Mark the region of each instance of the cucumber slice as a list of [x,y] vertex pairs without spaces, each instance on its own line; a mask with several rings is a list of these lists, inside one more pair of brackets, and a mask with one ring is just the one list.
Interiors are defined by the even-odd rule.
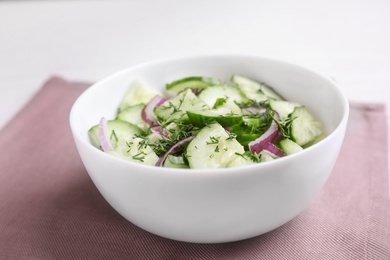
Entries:
[[155,108],[155,112],[156,116],[166,121],[176,121],[174,120],[183,121],[188,121],[187,111],[198,111],[210,109],[210,108],[205,102],[200,99],[189,89],[182,92],[178,95],[172,99],[165,101],[162,105]]
[[134,79],[130,84],[127,91],[124,96],[119,106],[118,111],[121,111],[130,106],[133,106],[139,104],[147,104],[154,96],[158,95],[162,95],[163,94],[159,91],[148,86],[142,81],[138,79]]
[[187,111],[187,115],[189,119],[190,122],[194,125],[200,127],[202,127],[208,124],[216,122],[225,127],[231,126],[243,122],[243,116],[239,114],[235,114],[231,112],[232,111],[227,108],[218,108],[220,109],[215,109],[199,111]]
[[189,168],[189,167],[185,162],[183,157],[182,156],[178,156],[168,155],[166,161],[165,159],[163,167],[178,168]]
[[[118,120],[107,120],[107,132],[109,136],[111,142],[114,148],[120,143],[125,143],[130,140],[137,135],[142,133],[141,129],[135,125],[128,122],[116,119]],[[100,142],[98,130],[98,124],[89,129],[88,134],[91,142],[95,147],[100,148],[101,145]]]
[[291,114],[297,106],[301,106],[301,104],[295,102],[291,102],[282,100],[270,100],[270,102],[269,103],[271,108],[276,111],[279,115],[281,120],[284,120],[288,118],[289,114]]
[[166,90],[172,93],[176,94],[181,92],[187,89],[196,89],[200,88],[202,89],[206,88],[210,86],[220,85],[222,83],[217,79],[209,77],[205,77],[191,76],[193,77],[188,77],[177,80],[172,82],[168,84],[166,84]]
[[283,100],[285,99],[272,88],[264,84],[242,76],[236,75],[231,76],[231,81],[237,85],[240,90],[248,99],[257,101],[258,102],[262,102],[266,101],[270,99],[277,100]]
[[230,109],[232,113],[238,114],[242,114],[241,108],[236,104],[249,101],[241,93],[238,88],[226,85],[222,85],[220,86],[213,86],[212,88],[208,88],[202,91],[198,96],[201,99],[207,103],[210,107],[214,108],[226,108]]
[[239,155],[244,153],[244,148],[235,138],[231,138],[224,128],[220,124],[216,123],[204,127],[190,143],[187,148],[186,155],[190,168],[223,168],[251,164],[252,162]]
[[293,141],[289,139],[284,139],[279,142],[279,144],[280,148],[288,155],[295,153],[296,153],[303,150],[303,148],[299,145]]
[[288,116],[293,120],[291,124],[291,133],[292,141],[296,142],[299,145],[303,147],[310,144],[316,140],[320,136],[323,134],[322,127],[321,125],[313,116],[303,105],[299,107],[295,107],[294,111]]
[[271,161],[275,159],[270,153],[265,150],[263,150],[259,153],[260,157],[260,162],[264,162]]
[[126,160],[144,164],[151,165],[155,165],[159,158],[155,153],[151,147],[142,143],[145,140],[142,138],[135,137],[125,142],[119,142],[115,149],[107,152],[112,155]]
[[172,122],[170,123],[164,127],[165,137],[163,137],[169,140],[180,140],[191,135],[195,135],[199,132],[199,128],[197,128],[187,122]]
[[[141,163],[145,164],[154,165],[159,158],[154,152],[151,147],[142,143],[143,139],[136,136],[142,134],[142,130],[138,127],[128,122],[116,119],[107,121],[107,132],[110,136],[109,137],[114,149],[110,151],[107,151],[107,153],[120,158],[127,160]],[[98,131],[98,124],[89,129],[88,133],[92,144],[96,147],[100,148],[100,143]]]
[[[215,107],[217,100],[220,99],[224,100],[225,104],[228,103],[243,103],[248,101],[248,100],[240,91],[237,87],[235,87],[227,85],[221,85],[219,86],[214,86],[211,88],[204,89],[198,96],[201,99],[207,104],[211,107]],[[217,105],[217,107],[221,106],[222,105]]]
[[146,105],[142,104],[138,104],[138,105],[131,106],[124,109],[118,113],[116,118],[124,121],[129,122],[139,127],[141,130],[146,131],[149,127],[149,126],[142,118],[142,111]]

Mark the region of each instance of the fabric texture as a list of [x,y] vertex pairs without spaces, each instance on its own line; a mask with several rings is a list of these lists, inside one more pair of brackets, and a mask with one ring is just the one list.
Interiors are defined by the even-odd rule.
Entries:
[[68,120],[70,109],[73,102],[90,84],[70,82],[54,76],[47,81],[37,95],[0,132],[0,221],[0,259],[339,259],[390,259],[390,213],[386,111],[384,104],[351,104],[351,112],[345,140],[335,168],[325,187],[310,206],[294,219],[279,228],[261,236],[237,242],[216,244],[194,244],[175,241],[156,236],[137,227],[120,216],[102,197],[90,179],[80,159],[72,138]]

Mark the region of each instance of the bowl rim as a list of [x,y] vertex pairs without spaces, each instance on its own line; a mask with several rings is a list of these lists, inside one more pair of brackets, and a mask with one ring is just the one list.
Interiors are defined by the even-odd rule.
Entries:
[[[101,153],[102,156],[108,156],[110,159],[129,166],[145,168],[148,173],[156,172],[171,175],[183,175],[183,169],[186,173],[185,176],[192,175],[222,173],[224,177],[229,174],[237,174],[237,169],[243,169],[252,170],[256,169],[260,170],[264,168],[273,167],[273,165],[290,161],[297,157],[303,156],[312,150],[323,145],[346,126],[349,116],[350,109],[348,99],[341,86],[333,79],[315,70],[293,62],[281,59],[264,56],[248,54],[226,54],[221,53],[217,54],[207,54],[195,55],[179,56],[171,58],[162,58],[145,62],[131,66],[116,72],[95,82],[80,94],[72,105],[69,115],[69,121],[74,140],[75,138],[84,146],[93,152]],[[147,165],[125,160],[106,153],[96,148],[76,131],[77,126],[75,120],[77,109],[84,96],[88,95],[88,93],[101,86],[120,75],[125,74],[132,70],[138,69],[152,65],[157,65],[163,63],[168,63],[186,60],[216,59],[227,58],[259,59],[272,62],[284,63],[289,66],[293,66],[301,70],[304,70],[315,75],[328,82],[340,99],[343,108],[342,112],[342,116],[336,127],[321,140],[309,147],[297,153],[293,154],[270,161],[241,166],[225,168],[185,169],[187,168],[173,168],[159,167],[151,165]],[[242,174],[243,170],[238,173]]]

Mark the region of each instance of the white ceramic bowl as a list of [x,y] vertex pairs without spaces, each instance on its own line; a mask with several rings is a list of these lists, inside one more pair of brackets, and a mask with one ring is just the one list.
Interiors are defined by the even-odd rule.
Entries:
[[[110,205],[126,219],[143,229],[163,237],[181,241],[201,243],[211,243],[235,241],[253,237],[275,229],[295,217],[309,204],[324,185],[332,171],[340,150],[346,128],[349,109],[348,101],[333,81],[310,70],[287,62],[245,55],[211,55],[155,61],[126,69],[96,83],[82,94],[75,103],[70,113],[70,124],[80,156],[93,182]],[[97,149],[89,143],[87,132],[91,126],[97,124],[102,116],[113,118],[120,100],[132,79],[140,78],[153,87],[163,89],[165,83],[187,76],[199,75],[215,77],[229,81],[231,74],[239,74],[269,83],[287,99],[299,102],[308,107],[325,126],[328,136],[323,140],[299,153],[268,162],[238,168],[195,170],[162,168],[135,163],[116,158]]]

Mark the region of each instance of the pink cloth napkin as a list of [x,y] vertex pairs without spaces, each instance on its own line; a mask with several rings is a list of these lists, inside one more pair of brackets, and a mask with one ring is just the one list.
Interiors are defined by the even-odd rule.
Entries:
[[0,146],[2,151],[0,155],[0,259],[390,259],[390,211],[388,169],[387,126],[384,106],[380,104],[352,104],[348,130],[338,162],[328,182],[311,206],[287,224],[264,235],[238,242],[219,244],[192,244],[169,240],[149,233],[135,226],[120,216],[101,196],[90,179],[77,153],[68,124],[68,114],[74,101],[88,85],[69,82],[55,76],[47,81],[41,90],[31,101],[0,133]]

